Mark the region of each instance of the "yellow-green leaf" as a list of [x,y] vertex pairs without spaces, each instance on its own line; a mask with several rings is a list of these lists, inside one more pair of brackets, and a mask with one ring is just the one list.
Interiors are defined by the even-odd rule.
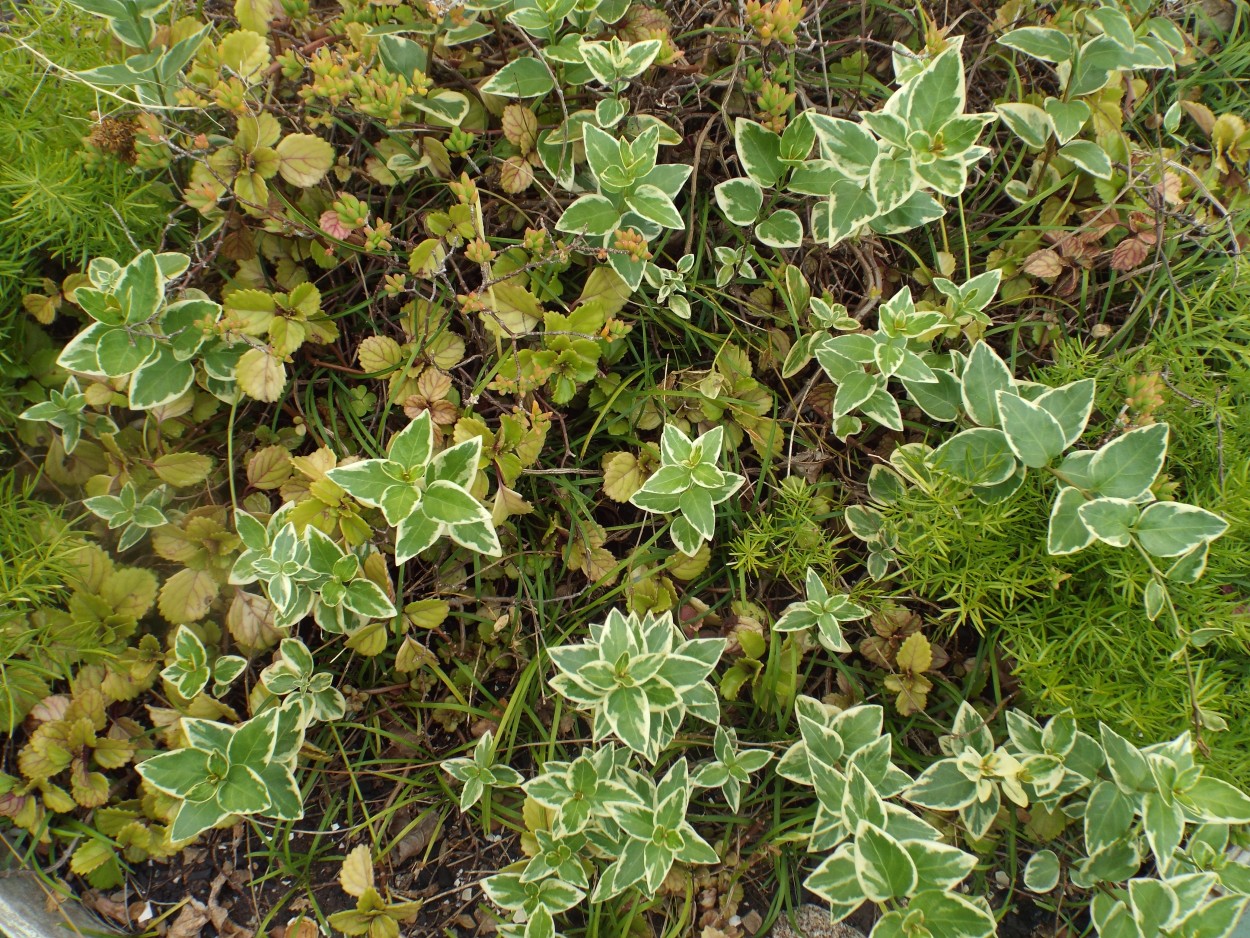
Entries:
[[915,632],[903,642],[898,651],[896,659],[897,666],[901,671],[915,675],[922,674],[930,668],[933,658],[931,645],[926,637],[920,632]]
[[374,657],[382,653],[387,645],[388,634],[386,622],[375,622],[352,633],[347,640],[346,645],[357,653],[365,657]]
[[357,358],[362,370],[379,376],[386,375],[401,365],[405,358],[402,347],[394,339],[387,336],[370,336],[362,341],[357,350]]
[[439,627],[446,619],[450,611],[450,605],[443,600],[430,598],[415,601],[404,606],[403,613],[408,622],[417,628],[432,629]]
[[234,8],[235,16],[241,28],[263,35],[268,33],[270,21],[278,15],[278,6],[274,0],[236,0]]
[[275,444],[256,451],[247,462],[247,478],[250,485],[256,489],[269,490],[278,488],[291,477],[292,467],[291,456],[285,447]]
[[271,403],[279,400],[287,381],[284,363],[264,349],[252,348],[243,354],[238,363],[236,370],[236,380],[239,388],[245,393],[257,400]]
[[579,306],[592,302],[598,302],[605,317],[610,317],[622,310],[632,293],[627,283],[609,266],[605,264],[592,270],[577,301]]
[[359,897],[374,885],[374,873],[370,850],[367,845],[362,844],[350,851],[345,858],[341,868],[339,880],[344,891],[354,897]]
[[190,487],[204,481],[212,470],[213,460],[210,456],[193,453],[170,453],[157,458],[153,464],[153,469],[161,480],[176,488]]
[[172,624],[194,623],[206,615],[219,590],[219,583],[212,574],[206,571],[183,569],[168,579],[161,590],[158,605],[161,614]]
[[280,159],[279,172],[286,181],[300,188],[306,188],[316,185],[326,174],[334,163],[334,151],[330,144],[321,138],[310,134],[292,134],[283,138],[276,147]]
[[266,37],[252,30],[242,29],[228,34],[219,45],[219,56],[223,69],[249,83],[257,82],[271,63],[271,54]]
[[603,489],[605,494],[615,501],[623,503],[639,491],[645,481],[637,459],[631,452],[614,452],[605,455],[603,459],[604,478]]

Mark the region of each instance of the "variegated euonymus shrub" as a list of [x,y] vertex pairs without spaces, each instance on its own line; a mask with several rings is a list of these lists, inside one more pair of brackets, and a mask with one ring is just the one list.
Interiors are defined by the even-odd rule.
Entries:
[[670,744],[687,714],[714,725],[720,720],[719,696],[707,679],[725,649],[726,639],[687,639],[669,615],[636,617],[613,609],[602,624],[592,624],[586,642],[552,649],[550,655],[558,673],[551,678],[551,687],[569,700],[592,711],[594,737],[597,742],[613,734],[632,750],[653,764]]
[[[1163,422],[1133,429],[1091,450],[1078,447],[1094,406],[1095,380],[1085,379],[1054,388],[1018,379],[990,345],[979,341],[968,355],[949,352],[949,369],[933,369],[934,380],[924,385],[928,397],[923,409],[936,419],[965,420],[972,425],[933,448],[909,443],[893,452],[889,466],[874,467],[869,484],[870,496],[881,505],[892,504],[908,485],[935,493],[942,480],[964,486],[972,496],[989,503],[1010,501],[1031,471],[1053,479],[1054,493],[1048,526],[1047,549],[1053,556],[1079,552],[1097,541],[1138,553],[1150,575],[1143,596],[1146,615],[1153,622],[1165,612],[1178,633],[1182,631],[1168,590],[1169,584],[1193,584],[1204,572],[1210,544],[1228,529],[1227,521],[1201,507],[1159,498],[1154,491],[1167,455],[1169,427]],[[850,506],[845,517],[853,533],[871,543],[887,537],[884,512],[871,506]]]
[[701,545],[711,540],[715,531],[716,506],[728,500],[746,482],[743,476],[719,469],[724,439],[724,427],[716,426],[693,441],[675,425],[665,425],[661,440],[661,465],[629,499],[632,504],[648,512],[677,515],[671,523],[669,532],[674,544],[686,555],[694,555]]
[[[940,938],[987,938],[996,932],[996,919],[986,901],[963,888],[979,859],[953,842],[951,821],[974,843],[1003,823],[1002,805],[1072,820],[1083,836],[1061,856],[1049,847],[1035,851],[1025,872],[1025,886],[1038,895],[1059,888],[1061,880],[1082,888],[1102,888],[1092,919],[1100,936],[1226,936],[1250,899],[1250,866],[1229,860],[1225,851],[1232,828],[1250,824],[1250,798],[1233,786],[1202,774],[1189,736],[1139,749],[1104,725],[1098,738],[1082,733],[1067,715],[1043,725],[1016,710],[1007,714],[1008,738],[998,746],[982,715],[969,704],[961,705],[950,734],[940,739],[943,756],[915,778],[895,764],[881,706],[861,705],[843,709],[803,696],[795,702],[799,737],[776,766],[779,776],[814,791],[816,816],[801,836],[818,859],[804,886],[829,903],[833,919],[844,919],[868,902],[881,910],[872,938],[924,935]],[[666,647],[679,657],[716,662],[721,648],[707,645],[708,654],[685,655],[671,620],[612,613],[586,643],[551,650],[559,672],[552,683],[572,702],[592,711],[597,745],[568,762],[549,761],[524,786],[528,799],[543,810],[529,814],[533,844],[527,858],[482,882],[485,893],[507,915],[501,933],[519,938],[557,935],[556,918],[583,902],[600,902],[631,888],[653,896],[674,863],[715,864],[720,855],[686,817],[695,788],[721,787],[732,810],[771,753],[739,747],[736,732],[718,725],[712,742],[713,758],[690,771],[685,754],[673,760],[672,735],[686,713],[678,701],[702,666],[681,677],[647,657]],[[482,772],[492,772],[491,784],[514,784],[512,777],[495,779],[486,736],[473,755],[448,771],[466,783],[466,802],[482,793]],[[1132,930],[1142,917],[1158,924],[1158,931]],[[654,768],[634,767],[635,754]],[[615,735],[626,747],[603,741]]]
[[966,95],[961,37],[951,37],[943,50],[926,58],[896,44],[893,59],[897,89],[878,110],[860,112],[859,123],[810,111],[800,112],[780,134],[746,118],[736,118],[734,136],[739,163],[746,175],[717,184],[714,195],[721,211],[734,226],[753,226],[754,238],[765,246],[781,249],[800,247],[804,238],[803,218],[796,209],[808,208],[808,224],[812,239],[832,246],[866,228],[883,235],[907,231],[941,218],[945,211],[937,196],[958,197],[968,184],[968,169],[991,151],[976,143],[984,126],[995,119],[995,114],[965,113]]

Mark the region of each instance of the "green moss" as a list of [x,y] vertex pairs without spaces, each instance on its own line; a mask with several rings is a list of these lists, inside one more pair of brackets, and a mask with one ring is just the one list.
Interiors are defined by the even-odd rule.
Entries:
[[1250,337],[1250,313],[1227,286],[1218,281],[1209,291],[1177,300],[1172,315],[1144,346],[1108,360],[1075,345],[1059,348],[1056,363],[1036,376],[1049,385],[1091,376],[1098,379],[1100,423],[1092,424],[1085,441],[1091,446],[1117,432],[1133,377],[1162,372],[1159,384],[1163,400],[1154,416],[1172,427],[1166,475],[1176,486],[1176,497],[1219,513],[1231,523],[1228,532],[1212,546],[1207,574],[1197,584],[1172,590],[1179,616],[1186,630],[1209,629],[1210,640],[1181,659],[1174,629],[1162,619],[1152,624],[1144,615],[1142,593],[1150,575],[1137,555],[1098,544],[1067,558],[1046,555],[1045,538],[1052,486],[1034,472],[1013,501],[991,507],[961,496],[953,487],[930,496],[915,488],[888,513],[899,529],[902,567],[897,579],[905,595],[918,596],[947,610],[949,625],[971,625],[996,640],[999,651],[1012,669],[1025,705],[1042,715],[1070,709],[1086,722],[1105,721],[1136,740],[1166,739],[1192,727],[1191,703],[1222,716],[1229,728],[1222,732],[1202,731],[1214,771],[1243,785],[1250,783],[1250,580],[1244,561],[1250,552],[1250,375],[1244,363]]
[[41,3],[15,4],[2,0],[8,21],[0,35],[0,179],[0,336],[10,335],[21,312],[20,297],[47,275],[56,277],[82,266],[94,255],[132,254],[136,244],[148,247],[159,243],[168,216],[170,191],[163,182],[112,157],[88,167],[81,156],[82,138],[92,130],[92,111],[106,111],[118,103],[99,99],[88,86],[60,76],[53,63],[67,69],[86,69],[112,60],[109,44],[98,32],[98,20],[69,12],[65,6],[54,13]]

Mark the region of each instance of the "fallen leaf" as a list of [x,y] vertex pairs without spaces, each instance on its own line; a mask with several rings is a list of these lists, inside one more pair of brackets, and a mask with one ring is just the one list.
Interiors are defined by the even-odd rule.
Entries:
[[181,909],[166,933],[165,938],[199,938],[204,926],[210,922],[206,907],[195,899],[188,899]]

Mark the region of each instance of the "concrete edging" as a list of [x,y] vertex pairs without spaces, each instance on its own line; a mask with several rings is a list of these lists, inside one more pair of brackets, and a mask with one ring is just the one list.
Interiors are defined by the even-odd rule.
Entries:
[[33,873],[16,871],[0,874],[0,936],[7,938],[65,938],[76,935],[105,935],[113,933],[92,917],[73,900],[64,901],[55,911],[49,911],[48,890]]

